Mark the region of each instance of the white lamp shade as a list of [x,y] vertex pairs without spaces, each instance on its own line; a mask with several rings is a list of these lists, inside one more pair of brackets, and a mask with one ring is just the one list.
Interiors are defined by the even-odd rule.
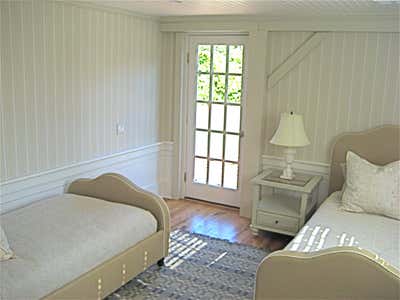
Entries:
[[283,146],[288,147],[303,147],[311,144],[305,132],[304,126],[303,119],[302,115],[295,114],[291,113],[282,113],[278,129],[276,131],[270,142],[275,145]]

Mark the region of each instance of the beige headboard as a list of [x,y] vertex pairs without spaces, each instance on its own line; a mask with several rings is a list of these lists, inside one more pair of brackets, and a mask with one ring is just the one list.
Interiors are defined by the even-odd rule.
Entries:
[[331,163],[330,178],[329,194],[342,188],[344,180],[340,164],[345,162],[346,158],[346,153],[350,150],[355,153],[366,159],[372,163],[380,165],[384,165],[393,161],[400,160],[400,126],[394,125],[386,125],[360,132],[345,133],[336,138],[333,144],[332,159]]

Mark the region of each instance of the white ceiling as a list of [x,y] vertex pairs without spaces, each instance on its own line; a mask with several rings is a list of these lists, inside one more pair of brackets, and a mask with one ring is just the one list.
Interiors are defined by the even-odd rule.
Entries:
[[84,1],[126,10],[146,15],[157,16],[185,16],[208,15],[259,15],[273,17],[313,17],[336,16],[395,16],[399,14],[400,1],[372,0],[123,0],[84,0]]

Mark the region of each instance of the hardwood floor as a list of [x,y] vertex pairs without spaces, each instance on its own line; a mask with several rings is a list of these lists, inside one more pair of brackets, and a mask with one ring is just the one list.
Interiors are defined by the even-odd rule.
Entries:
[[171,230],[181,229],[218,238],[225,239],[234,242],[250,245],[261,248],[268,249],[272,251],[282,249],[292,238],[292,237],[270,232],[261,232],[258,236],[254,236],[249,228],[250,220],[239,216],[239,209],[197,200],[188,199],[172,200],[165,200],[170,210],[171,218]]

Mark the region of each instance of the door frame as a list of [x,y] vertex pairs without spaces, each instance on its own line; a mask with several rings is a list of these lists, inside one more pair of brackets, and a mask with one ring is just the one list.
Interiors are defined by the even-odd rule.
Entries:
[[[189,75],[195,71],[196,60],[195,55],[196,53],[194,43],[215,44],[217,39],[223,43],[234,44],[239,42],[244,45],[242,84],[241,119],[241,132],[246,134],[246,129],[245,127],[248,73],[248,34],[238,33],[195,33],[186,36],[185,48],[183,52],[185,60],[184,69],[182,73],[186,75],[183,81],[183,103],[182,108],[185,121],[181,123],[182,142],[179,148],[183,162],[181,166],[182,168],[179,173],[182,174],[181,185],[179,193],[181,197],[186,197],[188,189],[187,186],[189,182],[189,166],[194,163],[189,155],[194,147],[195,138],[189,139],[189,134],[195,134],[189,132],[190,128],[195,128],[188,123],[195,122],[195,112],[193,98],[192,100],[193,92],[191,89],[196,84],[189,81],[192,79],[196,80],[196,76]],[[232,206],[240,207],[240,195],[242,171],[243,141],[240,137],[239,160],[238,190],[235,190],[236,198],[233,204],[220,202],[224,204]],[[212,186],[206,185],[208,187],[212,188]],[[221,188],[217,187],[216,190]]]

